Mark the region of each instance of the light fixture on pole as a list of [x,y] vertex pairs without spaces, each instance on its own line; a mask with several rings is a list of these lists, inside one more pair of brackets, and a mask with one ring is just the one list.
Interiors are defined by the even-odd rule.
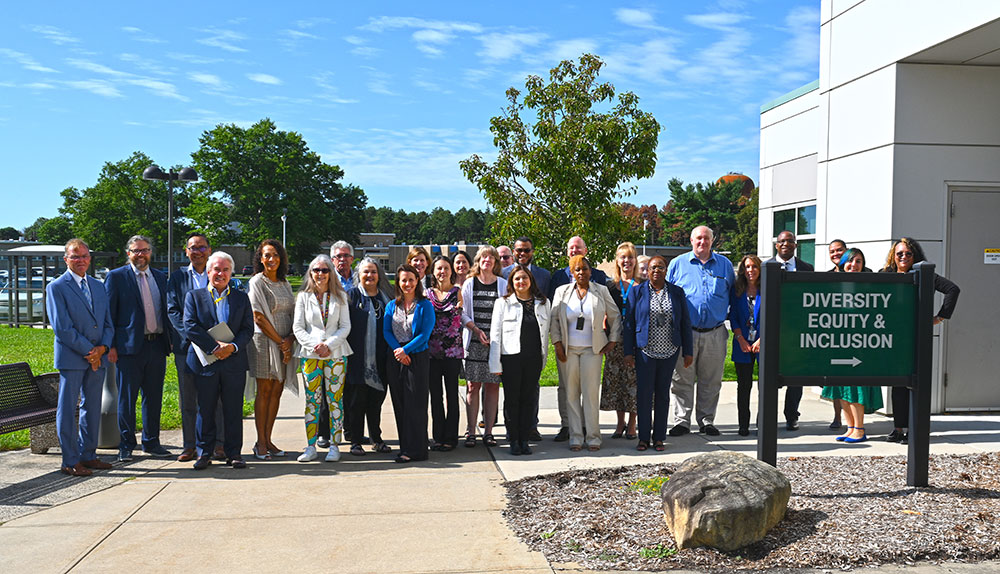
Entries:
[[287,208],[283,208],[283,213],[281,217],[282,225],[282,244],[287,252],[286,232]]
[[643,228],[644,232],[643,249],[643,255],[646,255],[646,246],[648,239],[647,230],[649,222],[648,215],[643,215]]
[[167,271],[168,275],[172,273],[173,267],[173,186],[175,181],[189,182],[198,181],[198,176],[195,170],[190,167],[181,168],[178,172],[171,168],[169,172],[164,172],[160,167],[154,164],[146,168],[143,173],[143,180],[151,180],[166,181],[168,186],[167,231],[168,231],[167,244]]

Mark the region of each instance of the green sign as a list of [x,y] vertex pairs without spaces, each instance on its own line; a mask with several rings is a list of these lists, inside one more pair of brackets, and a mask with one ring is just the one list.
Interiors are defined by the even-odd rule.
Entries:
[[917,295],[916,285],[899,283],[797,282],[787,280],[781,284],[779,374],[786,376],[907,376],[913,374],[916,325]]

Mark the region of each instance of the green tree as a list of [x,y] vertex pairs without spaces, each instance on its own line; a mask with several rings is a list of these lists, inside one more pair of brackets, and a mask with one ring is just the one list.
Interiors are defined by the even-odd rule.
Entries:
[[604,63],[595,55],[585,54],[576,62],[565,60],[551,70],[548,83],[533,74],[526,79],[526,96],[512,86],[506,93],[508,103],[501,115],[491,118],[490,127],[499,156],[491,165],[475,154],[459,164],[466,177],[478,187],[495,214],[491,224],[492,239],[508,241],[522,234],[534,238],[538,264],[552,266],[563,263],[565,242],[576,233],[584,237],[595,261],[611,256],[619,240],[639,240],[616,202],[634,192],[635,187],[625,187],[631,180],[653,176],[660,127],[653,115],[638,108],[638,97],[630,91],[615,96],[614,85],[596,82]]
[[21,236],[21,232],[17,229],[13,227],[5,227],[0,229],[0,240],[18,240]]
[[750,198],[741,198],[742,207],[736,216],[736,231],[730,235],[729,250],[736,256],[757,253],[758,225],[758,204],[759,188],[754,188]]
[[[94,251],[111,251],[119,254],[119,260],[124,262],[124,247],[128,238],[138,233],[151,238],[158,252],[165,250],[167,235],[167,188],[163,182],[142,180],[143,169],[155,163],[142,152],[137,151],[123,161],[105,163],[95,185],[82,190],[70,187],[61,192],[64,203],[60,210],[61,215],[72,221],[72,234],[85,240]],[[182,235],[185,231],[184,225],[176,219],[179,212],[187,204],[185,186],[175,186],[175,234]]]
[[[364,225],[363,212],[366,202],[365,194],[359,187],[339,183],[345,174],[338,166],[326,164],[308,146],[300,134],[278,130],[270,119],[263,119],[247,129],[234,125],[220,125],[201,136],[199,149],[191,155],[202,181],[195,185],[195,209],[191,214],[196,227],[203,230],[213,229],[222,234],[225,218],[238,223],[239,229],[234,233],[240,243],[253,247],[266,238],[282,238],[282,212],[287,209],[287,248],[291,262],[304,262],[320,250],[319,245],[323,240],[340,239],[355,242]],[[224,207],[208,205],[214,202]]]
[[48,218],[43,217],[39,217],[30,225],[23,230],[23,235],[26,241],[38,241],[38,230],[45,222]]
[[72,226],[72,222],[64,216],[56,216],[56,217],[45,220],[38,229],[36,234],[37,240],[44,244],[55,245],[62,245],[74,237]]
[[731,240],[738,231],[737,214],[744,208],[745,202],[741,194],[744,183],[739,181],[720,184],[714,183],[684,185],[682,181],[673,177],[668,183],[671,196],[671,209],[664,214],[665,233],[675,239],[689,237],[691,230],[696,226],[705,225],[711,228],[715,235],[714,249],[720,251],[732,250]]

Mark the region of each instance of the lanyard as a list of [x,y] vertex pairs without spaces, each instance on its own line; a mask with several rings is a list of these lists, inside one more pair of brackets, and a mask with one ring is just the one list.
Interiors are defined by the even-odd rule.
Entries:
[[214,300],[214,304],[218,305],[219,303],[229,295],[230,291],[229,287],[217,298],[214,297],[213,290],[210,284],[208,288],[210,295]]

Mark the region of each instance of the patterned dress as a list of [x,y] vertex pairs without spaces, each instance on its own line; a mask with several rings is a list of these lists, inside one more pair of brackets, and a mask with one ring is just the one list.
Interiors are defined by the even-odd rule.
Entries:
[[[291,336],[295,301],[291,285],[286,281],[271,281],[263,273],[259,273],[250,280],[249,296],[253,310],[264,313],[266,308],[273,318],[272,325],[279,336],[283,338]],[[251,350],[250,375],[255,378],[283,381],[288,370],[285,364],[280,361],[281,353],[278,345],[263,333],[255,330]]]
[[[494,304],[499,295],[498,287],[499,281],[486,285],[479,281],[479,277],[474,277],[472,309],[474,324],[489,337]],[[500,384],[500,377],[490,372],[488,363],[489,355],[489,347],[480,343],[478,337],[472,336],[466,353],[465,368],[467,380],[473,382]]]
[[[636,412],[636,372],[634,368],[629,369],[625,364],[622,344],[617,344],[605,358],[601,392],[600,405],[600,410],[611,411]],[[629,289],[629,282],[624,283],[625,289],[609,278],[606,285],[623,315],[628,297],[633,296],[640,282],[635,282],[632,289]]]
[[464,350],[462,340],[462,329],[461,308],[458,304],[460,287],[455,286],[448,293],[443,301],[439,301],[433,288],[427,291],[427,295],[435,310],[436,321],[428,345],[430,358],[434,359],[455,358],[460,359],[464,357]]

